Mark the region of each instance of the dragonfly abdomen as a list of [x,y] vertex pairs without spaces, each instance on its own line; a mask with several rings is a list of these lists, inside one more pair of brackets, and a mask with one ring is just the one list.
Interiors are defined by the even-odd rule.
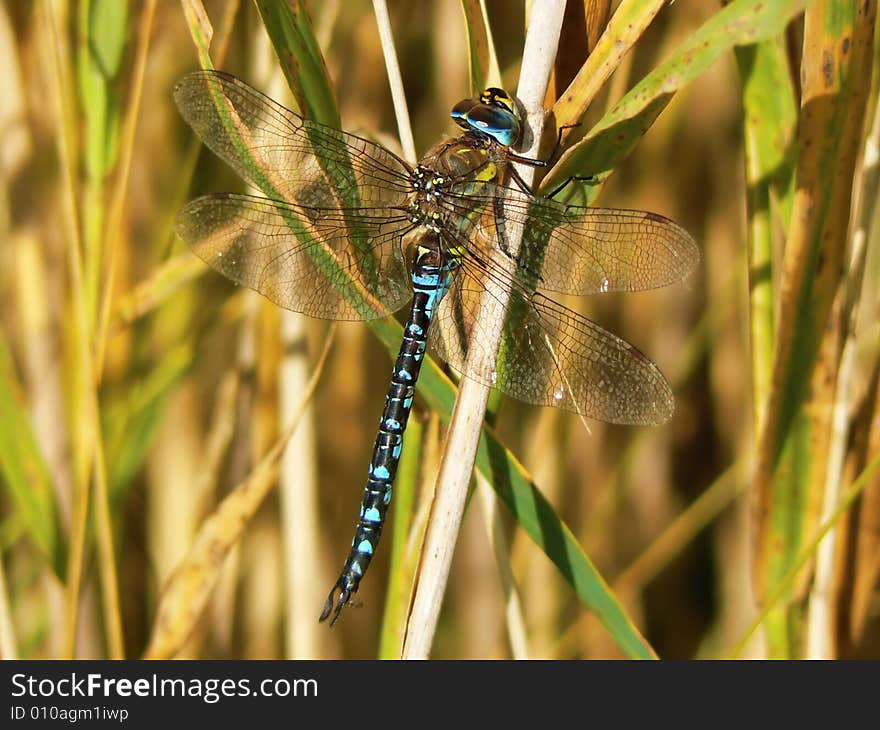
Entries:
[[412,271],[413,300],[409,317],[404,327],[404,335],[393,369],[368,472],[368,478],[352,545],[342,571],[328,598],[320,618],[321,622],[333,614],[332,624],[356,591],[369,565],[380,538],[387,510],[392,498],[392,486],[399,462],[404,434],[413,403],[414,391],[425,352],[427,335],[434,309],[449,288],[456,264],[442,254],[435,234],[426,245],[417,245]]

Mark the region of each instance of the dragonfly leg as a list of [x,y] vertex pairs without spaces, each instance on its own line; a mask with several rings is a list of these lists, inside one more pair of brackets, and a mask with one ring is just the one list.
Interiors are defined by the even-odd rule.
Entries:
[[510,167],[511,174],[512,178],[519,188],[525,193],[530,195],[534,195],[534,193],[530,186],[525,182],[517,171],[515,167]]
[[[561,126],[558,130],[556,143],[548,158],[544,160],[528,158],[510,154],[509,159],[514,162],[534,167],[547,168],[555,161],[561,148],[563,134],[565,130],[582,126],[579,124]],[[571,183],[575,181],[579,181],[591,183],[596,181],[596,176],[571,176],[546,197],[552,199]],[[525,182],[518,173],[515,168],[511,168],[513,180],[522,191],[535,196],[535,192]]]
[[569,177],[546,196],[548,199],[553,199],[567,187],[574,182],[582,182],[589,185],[594,185],[599,184],[600,181],[597,175],[577,175]]

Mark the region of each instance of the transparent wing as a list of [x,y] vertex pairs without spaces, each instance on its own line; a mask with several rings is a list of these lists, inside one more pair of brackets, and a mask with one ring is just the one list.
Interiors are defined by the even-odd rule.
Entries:
[[[398,210],[379,208],[358,209],[310,208],[253,196],[222,193],[202,197],[188,203],[178,214],[175,230],[200,258],[220,273],[239,284],[252,288],[286,309],[325,319],[358,320],[380,318],[404,305],[412,295],[407,270],[400,246],[400,236],[413,225]],[[360,231],[359,237],[351,238],[351,229]]]
[[246,180],[274,199],[283,199],[303,206],[320,208],[341,207],[365,207],[402,204],[409,190],[410,168],[405,162],[386,149],[367,140],[303,118],[233,76],[222,72],[204,70],[189,74],[176,83],[174,97],[182,115],[209,148]]
[[[653,213],[635,210],[567,206],[546,198],[537,198],[517,190],[488,183],[461,183],[443,198],[444,206],[460,221],[469,211],[494,209],[496,214],[479,217],[479,223],[468,232],[468,248],[483,251],[508,250],[508,228],[522,227],[524,232],[518,257],[518,276],[528,287],[578,295],[587,295],[611,291],[638,291],[661,287],[683,279],[693,270],[699,259],[699,252],[691,236],[673,221]],[[477,220],[471,212],[469,220]]]
[[[662,423],[672,416],[674,401],[669,385],[657,367],[633,346],[589,320],[540,293],[530,294],[497,264],[485,259],[478,261],[469,255],[464,258],[451,290],[440,303],[432,325],[430,342],[435,354],[464,376],[492,386],[519,400],[540,405],[560,407],[592,418],[612,423],[644,425]],[[509,307],[484,324],[477,321],[481,299],[500,282],[513,286]],[[468,367],[469,348],[484,348],[496,331],[502,332],[496,367]]]

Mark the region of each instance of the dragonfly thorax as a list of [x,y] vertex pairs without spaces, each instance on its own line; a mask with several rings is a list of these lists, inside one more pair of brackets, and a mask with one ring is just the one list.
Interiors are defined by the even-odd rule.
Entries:
[[409,221],[435,233],[460,229],[461,225],[450,219],[451,212],[456,210],[462,197],[472,193],[476,186],[488,182],[498,182],[506,165],[506,161],[502,148],[492,140],[478,138],[472,135],[464,135],[457,139],[447,140],[438,144],[427,153],[413,170],[410,176],[411,193],[407,213]]
[[448,186],[450,181],[449,178],[434,170],[421,164],[416,166],[411,176],[411,183],[413,190],[417,193],[419,197],[428,200],[441,197],[444,191]]
[[426,201],[415,199],[410,204],[407,210],[407,214],[410,221],[414,224],[421,226],[434,233],[441,233],[446,225],[446,218],[438,208],[435,201]]
[[489,139],[482,139],[470,134],[466,134],[454,139],[444,141],[436,145],[422,158],[419,166],[425,175],[432,176],[432,189],[442,192],[457,183],[478,180],[487,182],[499,179],[499,170],[506,164],[507,154],[504,148]]
[[432,232],[439,233],[444,226],[445,218],[440,201],[447,192],[453,181],[450,177],[428,167],[420,164],[413,171],[411,178],[413,193],[407,212],[410,221],[415,224],[423,226]]

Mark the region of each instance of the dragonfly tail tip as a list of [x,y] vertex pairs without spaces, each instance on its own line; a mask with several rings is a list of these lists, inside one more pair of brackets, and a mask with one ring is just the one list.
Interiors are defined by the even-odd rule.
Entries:
[[344,607],[350,603],[352,593],[351,590],[341,585],[341,579],[332,588],[319,618],[319,622],[324,622],[333,615],[328,626],[333,627],[339,618]]

